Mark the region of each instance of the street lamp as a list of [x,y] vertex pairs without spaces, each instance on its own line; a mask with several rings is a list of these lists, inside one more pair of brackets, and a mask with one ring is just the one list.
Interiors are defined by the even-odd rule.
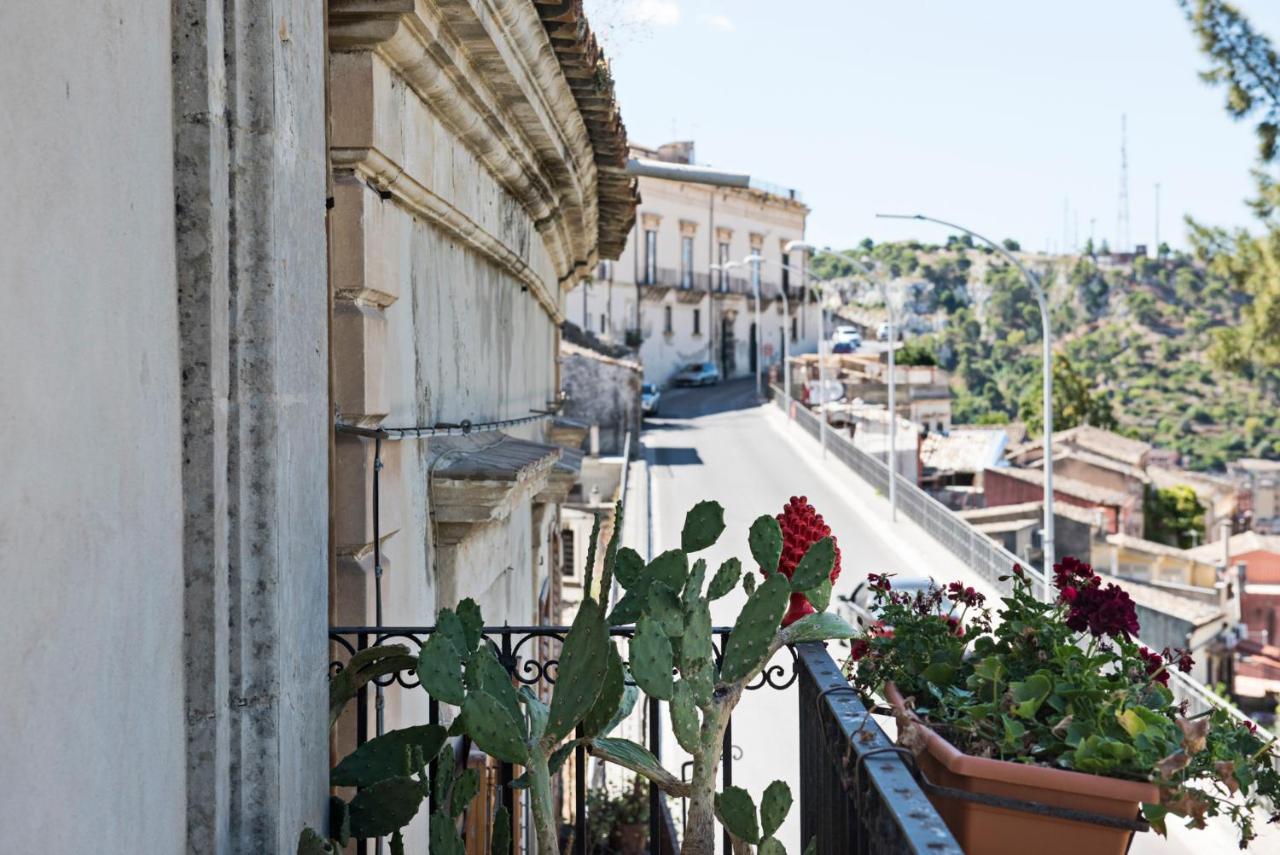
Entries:
[[1036,298],[1042,321],[1043,355],[1042,407],[1043,415],[1044,477],[1044,532],[1043,541],[1044,562],[1043,572],[1045,601],[1051,600],[1050,579],[1055,556],[1052,436],[1053,438],[1052,379],[1052,345],[1050,316],[1047,300],[1039,279],[1003,246],[963,226],[919,214],[909,215],[876,214],[877,218],[926,221],[958,230],[984,243],[1003,256],[1021,272]]
[[[787,331],[784,324],[782,347],[782,381],[784,396],[784,411],[790,419],[790,405],[789,384],[786,377],[787,371],[786,359],[787,349],[786,345]],[[759,347],[763,332],[760,320],[759,307],[760,300],[759,283],[760,278],[758,269],[755,276],[756,286],[757,367],[761,368],[760,352]],[[789,324],[790,320],[789,302],[785,289],[780,289],[784,305],[784,314]],[[760,255],[754,254],[746,257],[741,264],[759,264],[765,261]],[[772,262],[785,270],[791,270],[790,266],[782,262]],[[758,372],[757,377],[757,391],[758,395],[760,390]]]
[[[821,251],[853,264],[878,288],[885,304],[888,317],[888,398],[889,432],[889,497],[891,508],[891,520],[896,522],[896,485],[898,464],[896,439],[898,426],[896,416],[896,368],[895,359],[897,326],[895,309],[891,301],[885,284],[872,268],[859,259],[840,253],[836,253],[828,248]],[[820,252],[810,244],[797,241],[793,241],[787,244],[785,251],[796,249],[813,254]]]

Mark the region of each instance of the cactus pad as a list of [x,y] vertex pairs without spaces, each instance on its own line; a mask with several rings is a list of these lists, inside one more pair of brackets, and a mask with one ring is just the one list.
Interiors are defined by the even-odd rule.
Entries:
[[380,780],[406,775],[406,754],[411,748],[418,747],[425,762],[433,760],[444,744],[446,736],[445,728],[428,724],[391,731],[361,744],[331,771],[330,786],[368,787]]
[[349,805],[351,835],[356,838],[365,838],[389,835],[407,825],[416,815],[425,794],[421,782],[406,776],[400,776],[380,781],[359,791]]
[[769,575],[776,571],[782,554],[783,540],[781,526],[773,516],[764,515],[756,519],[750,528],[748,540],[751,553],[763,573]]
[[528,759],[528,749],[525,743],[525,723],[523,719],[513,716],[507,705],[485,691],[474,691],[466,695],[462,711],[466,718],[467,730],[477,746],[491,756],[504,761],[524,765]]
[[668,550],[655,558],[646,569],[646,575],[651,583],[655,581],[661,582],[674,591],[683,591],[689,572],[689,566],[687,554],[680,550]]
[[823,581],[828,580],[835,564],[836,557],[834,540],[830,537],[823,537],[810,546],[794,569],[792,576],[792,590],[798,592],[808,591],[820,585]]
[[742,572],[741,561],[735,557],[728,559],[722,563],[713,577],[707,591],[707,598],[713,601],[721,598],[728,594],[736,585]]
[[490,855],[510,855],[512,839],[511,834],[511,816],[505,805],[500,804],[495,812],[492,825]]
[[332,841],[326,839],[310,828],[305,828],[301,834],[299,840],[296,855],[338,855],[339,850]]
[[624,675],[623,664],[616,648],[611,641],[608,646],[608,666],[599,696],[582,721],[582,733],[589,738],[604,734],[606,728],[613,719],[624,699]]
[[469,768],[463,771],[458,777],[454,783],[450,797],[449,812],[450,816],[454,818],[459,817],[478,793],[480,782],[478,770]]
[[792,795],[788,785],[784,781],[774,780],[764,791],[760,806],[761,834],[766,838],[771,838],[781,826],[787,815],[792,805]]
[[516,690],[513,686],[511,675],[500,663],[491,647],[485,644],[472,655],[466,666],[466,680],[468,688],[473,691],[484,691],[493,696],[507,706],[513,716],[520,716],[519,702]]
[[787,643],[792,644],[804,642],[854,638],[858,631],[837,614],[824,612],[806,616],[790,626],[785,631]]
[[816,612],[824,612],[829,605],[833,589],[833,584],[829,578],[824,580],[819,585],[809,591],[805,592],[805,596],[813,607]]
[[664,700],[670,700],[673,692],[673,653],[670,641],[656,621],[646,616],[637,621],[635,634],[630,643],[630,668],[635,682],[649,696]]
[[723,507],[718,503],[713,501],[702,501],[695,505],[686,516],[681,537],[681,548],[686,552],[695,552],[707,548],[716,542],[725,527]]
[[769,575],[764,584],[752,594],[743,608],[725,645],[721,675],[722,682],[732,683],[750,675],[763,665],[790,598],[789,581],[778,572]]
[[591,741],[590,750],[593,755],[638,773],[655,783],[666,792],[677,792],[684,786],[681,781],[664,768],[655,756],[645,748],[629,740],[618,738],[598,738]]
[[456,610],[456,614],[464,632],[464,637],[467,653],[476,650],[481,641],[483,625],[483,617],[479,606],[472,598],[466,598],[459,603]]
[[705,559],[699,558],[694,564],[683,591],[682,599],[686,607],[690,607],[700,599],[706,575],[707,565]]
[[608,650],[609,638],[600,604],[588,598],[582,602],[570,630],[563,643],[544,741],[548,747],[553,746],[567,736],[589,711],[600,694],[609,664]]
[[645,611],[647,600],[647,593],[645,589],[629,591],[619,600],[610,613],[607,621],[610,626],[616,626],[634,623]]
[[754,574],[748,573],[743,576],[742,581],[743,588],[746,594],[750,596],[755,592],[757,584]]
[[674,685],[673,696],[669,706],[672,728],[678,742],[689,754],[696,754],[700,747],[700,739],[701,721],[697,705],[695,701],[693,691],[685,681],[681,680]]
[[735,836],[749,843],[756,844],[760,839],[754,802],[746,790],[735,786],[727,786],[723,792],[716,795],[715,800],[717,812],[727,829]]
[[688,673],[701,661],[711,662],[714,652],[712,644],[712,622],[708,600],[699,599],[684,613],[685,630],[681,640],[680,664],[682,672]]
[[668,638],[678,638],[684,634],[684,614],[682,604],[678,594],[664,583],[655,581],[650,588],[646,614],[659,624]]
[[760,841],[757,851],[757,855],[786,855],[786,851],[784,846],[777,838],[771,837],[766,837]]
[[531,743],[535,742],[541,739],[545,732],[549,714],[549,708],[534,692],[529,686],[522,686],[519,691],[519,696],[525,707],[526,715],[529,726],[529,739]]
[[429,855],[465,855],[465,848],[453,819],[442,809],[432,814],[430,818],[429,843]]
[[644,574],[645,565],[643,559],[635,550],[628,547],[618,549],[614,568],[615,578],[620,586],[629,591],[641,584]]
[[462,678],[462,655],[446,633],[438,631],[431,635],[421,649],[417,664],[417,673],[422,686],[436,700],[457,706],[462,704],[465,694]]

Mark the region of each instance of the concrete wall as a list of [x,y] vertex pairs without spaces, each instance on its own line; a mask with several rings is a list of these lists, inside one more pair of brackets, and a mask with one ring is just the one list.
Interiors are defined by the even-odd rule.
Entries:
[[636,364],[607,358],[583,349],[564,345],[560,357],[563,386],[569,397],[563,412],[566,417],[599,427],[600,453],[610,455],[622,455],[626,433],[631,432],[633,449],[637,447],[641,423],[640,402],[641,372]]
[[291,852],[303,825],[323,826],[326,797],[328,419],[325,280],[322,9],[302,0],[224,8],[223,2],[137,0],[103,5],[29,4],[0,14],[7,49],[0,58],[6,107],[0,129],[10,159],[9,204],[0,213],[0,347],[7,489],[0,495],[0,531],[6,578],[15,581],[0,603],[0,641],[15,669],[0,709],[0,763],[7,775],[0,852]]
[[0,852],[181,852],[185,844],[182,631],[182,508],[177,313],[174,298],[172,131],[170,101],[169,2],[165,0],[133,3],[130,13],[95,4],[71,13],[60,4],[20,4],[0,12],[0,82],[6,107],[0,114],[0,137],[7,152],[6,204],[0,206],[0,426],[5,487],[0,492],[0,566],[7,587],[0,601],[0,647],[5,655],[6,691],[0,703],[0,766],[4,771]]

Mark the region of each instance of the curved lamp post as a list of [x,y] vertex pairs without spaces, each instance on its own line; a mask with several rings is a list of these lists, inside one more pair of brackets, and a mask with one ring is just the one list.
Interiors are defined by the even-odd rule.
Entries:
[[[826,340],[826,307],[819,301],[820,317],[819,342],[818,341],[820,396],[825,395],[826,385],[826,370],[824,348]],[[829,283],[817,279],[806,269],[799,269],[783,262],[773,262],[780,267],[799,276],[824,290],[829,290]],[[826,440],[827,426],[824,410],[819,412],[819,437],[822,456],[826,456],[827,444]],[[797,249],[804,250],[808,245],[794,239],[785,245],[784,252],[789,253]],[[784,393],[787,397],[786,412],[790,418],[789,386],[784,383]],[[786,295],[783,291],[785,309],[789,313],[789,306],[786,302]]]
[[888,339],[889,343],[888,360],[889,470],[889,496],[891,507],[891,520],[896,522],[896,486],[898,462],[897,456],[896,383],[896,369],[895,360],[897,325],[896,311],[890,299],[886,285],[871,267],[859,259],[827,249],[819,250],[812,245],[797,241],[792,241],[786,245],[786,251],[799,250],[813,254],[828,254],[854,265],[878,288],[885,304],[888,317]]
[[[787,331],[784,326],[782,346],[782,359],[784,403],[784,410],[790,419],[790,405],[789,384],[786,378],[787,367],[786,362],[787,347],[786,343]],[[759,347],[762,337],[763,331],[760,320],[759,307],[760,298],[759,287],[760,276],[757,269],[755,278],[756,286],[757,367],[762,369]],[[755,265],[762,264],[767,260],[757,254],[753,254],[744,258],[743,265]],[[789,302],[785,289],[780,289],[784,305],[784,314],[790,322]],[[772,263],[784,269],[791,270],[789,266],[782,262],[773,261]],[[757,378],[757,393],[760,394],[759,372]]]
[[1039,279],[1003,246],[963,226],[920,214],[906,215],[876,214],[877,218],[914,220],[930,222],[960,231],[984,243],[1003,256],[1021,272],[1036,298],[1042,321],[1043,355],[1042,405],[1043,415],[1044,475],[1043,571],[1044,585],[1043,596],[1047,602],[1050,598],[1050,579],[1055,556],[1053,474],[1052,347],[1050,318],[1047,300]]

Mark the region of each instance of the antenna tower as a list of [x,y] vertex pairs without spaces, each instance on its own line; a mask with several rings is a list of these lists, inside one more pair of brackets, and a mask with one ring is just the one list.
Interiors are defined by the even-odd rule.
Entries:
[[1128,252],[1130,248],[1130,217],[1128,183],[1127,142],[1127,116],[1122,113],[1121,124],[1120,169],[1116,240],[1115,252]]

